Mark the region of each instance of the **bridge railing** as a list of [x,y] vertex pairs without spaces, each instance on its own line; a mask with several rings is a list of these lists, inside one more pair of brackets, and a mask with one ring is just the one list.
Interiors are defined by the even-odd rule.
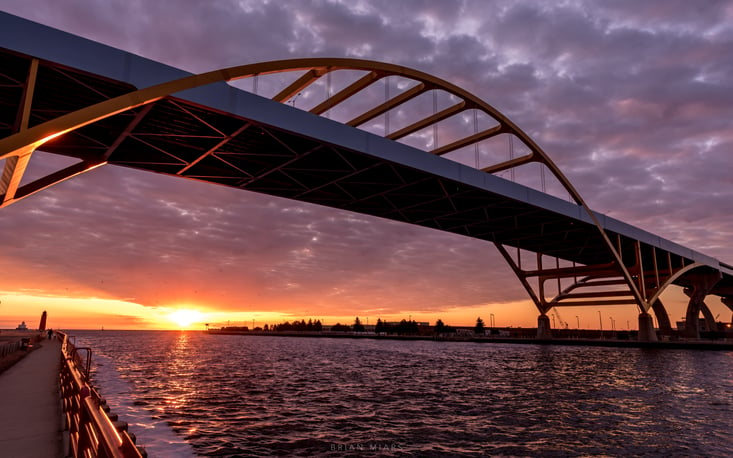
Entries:
[[21,348],[21,344],[22,344],[20,339],[16,340],[18,341],[7,342],[0,344],[0,358],[8,355],[13,353]]
[[91,348],[78,348],[70,340],[67,334],[57,331],[57,335],[62,339],[62,362],[60,376],[60,386],[65,427],[68,435],[68,445],[67,456],[76,457],[123,458],[138,458],[147,457],[146,453],[135,445],[134,435],[128,434],[126,422],[117,421],[116,415],[111,414],[106,402],[91,385],[89,380],[92,352]]

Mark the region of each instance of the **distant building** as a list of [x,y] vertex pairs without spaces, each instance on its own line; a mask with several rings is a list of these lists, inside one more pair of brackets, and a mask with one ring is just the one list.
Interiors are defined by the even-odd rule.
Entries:
[[[715,329],[708,329],[707,321],[703,318],[699,318],[698,324],[698,328],[700,332],[714,331],[713,330]],[[680,331],[684,331],[686,326],[686,322],[683,318],[683,320],[679,321],[676,322],[677,330]]]
[[[391,321],[389,322],[385,321],[384,324],[386,325],[393,326],[397,326],[401,324],[401,321]],[[420,327],[429,327],[431,323],[427,322],[421,322],[413,321]]]

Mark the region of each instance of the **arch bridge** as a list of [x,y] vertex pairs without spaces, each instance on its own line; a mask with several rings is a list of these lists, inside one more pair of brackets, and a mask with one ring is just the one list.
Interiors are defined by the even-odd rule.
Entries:
[[[688,337],[698,337],[700,312],[712,327],[714,320],[704,300],[716,295],[733,311],[733,266],[591,210],[546,152],[521,129],[491,105],[452,83],[413,69],[373,61],[323,58],[285,60],[244,65],[194,75],[135,55],[0,12],[0,158],[3,171],[0,181],[0,206],[10,205],[71,177],[110,164],[188,178],[391,219],[493,242],[538,308],[538,337],[550,337],[549,313],[554,307],[627,305],[639,308],[639,339],[656,340],[651,313],[655,314],[661,333],[671,333],[671,324],[659,296],[671,285],[681,286],[690,297],[685,326]],[[37,150],[74,159],[73,164],[37,179],[24,175]]]

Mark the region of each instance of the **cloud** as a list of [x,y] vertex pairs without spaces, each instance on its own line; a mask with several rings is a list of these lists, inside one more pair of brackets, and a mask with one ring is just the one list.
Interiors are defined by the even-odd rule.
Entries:
[[[65,2],[7,0],[5,10],[195,72],[252,62],[302,56],[363,57],[413,67],[465,87],[508,115],[547,151],[594,209],[730,262],[733,190],[729,157],[733,140],[729,123],[733,116],[733,60],[729,59],[733,40],[733,10],[727,2],[564,2],[559,5],[529,2],[316,1],[292,3],[256,1],[110,1],[76,0]],[[526,295],[491,245],[434,231],[225,188],[105,166],[3,210],[0,229],[5,241],[0,264],[15,282],[31,288],[45,282],[92,290],[154,306],[170,300],[202,300],[235,310],[258,302],[280,310],[327,311],[337,306],[354,315],[364,308],[396,311],[522,300]]]

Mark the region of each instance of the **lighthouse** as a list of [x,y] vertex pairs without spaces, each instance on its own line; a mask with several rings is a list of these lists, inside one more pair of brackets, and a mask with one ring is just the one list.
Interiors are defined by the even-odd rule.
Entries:
[[40,331],[45,331],[46,325],[47,316],[47,312],[44,310],[41,316],[41,317],[38,329]]

